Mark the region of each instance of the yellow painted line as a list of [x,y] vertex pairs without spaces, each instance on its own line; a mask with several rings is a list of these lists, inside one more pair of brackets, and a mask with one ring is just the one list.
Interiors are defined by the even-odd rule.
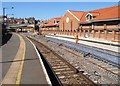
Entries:
[[16,86],[19,86],[21,80],[21,76],[23,67],[25,57],[26,49],[26,43],[24,42],[25,43],[24,47],[24,51],[21,64],[20,65],[17,77],[16,82]]

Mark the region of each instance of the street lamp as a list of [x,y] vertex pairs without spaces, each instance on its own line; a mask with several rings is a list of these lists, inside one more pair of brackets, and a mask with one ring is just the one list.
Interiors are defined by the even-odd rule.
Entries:
[[[5,9],[9,9],[5,7],[3,9],[3,16],[2,29],[3,34],[2,32],[2,34],[3,36],[6,31],[5,27],[6,29],[6,24],[7,16],[5,16]],[[11,7],[11,9],[14,9],[14,7]]]
[[[6,21],[4,21],[6,17],[5,14],[5,9],[9,9],[4,7],[3,10],[3,23]],[[11,7],[11,9],[14,9],[14,7]]]

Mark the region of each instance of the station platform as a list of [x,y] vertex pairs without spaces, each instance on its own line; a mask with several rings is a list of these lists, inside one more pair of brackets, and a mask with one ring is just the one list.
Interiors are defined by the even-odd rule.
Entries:
[[[79,43],[90,46],[103,49],[105,50],[112,51],[118,53],[120,53],[119,48],[120,50],[120,43],[116,42],[109,41],[100,39],[88,38],[78,37],[79,39],[78,43]],[[75,37],[75,36],[61,35],[55,34],[57,35],[46,35],[46,37],[50,37],[59,39],[64,40],[71,41],[69,42],[74,42],[75,43],[76,42]]]
[[119,60],[120,62],[120,53],[119,48],[120,50],[119,43],[109,42],[105,41],[101,41],[94,39],[95,40],[86,38],[80,38],[79,36],[78,44],[74,43],[76,42],[76,40],[74,36],[58,35],[57,34],[55,35],[45,35],[46,39],[56,43],[61,44],[70,48],[72,48],[76,50],[81,52],[81,51],[86,53],[87,54],[89,53],[95,56],[95,57],[103,59],[112,63],[116,65],[120,65]]
[[51,84],[51,82],[48,75],[47,74],[46,70],[43,64],[40,56],[37,51],[36,47],[34,45],[30,40],[26,38],[26,36],[22,34],[12,33],[12,36],[8,42],[3,46],[2,45],[3,54],[2,58],[2,62],[0,62],[1,65],[2,63],[2,80],[0,80],[1,81],[1,85],[14,84],[26,84],[30,85],[31,84],[46,85],[46,86]]

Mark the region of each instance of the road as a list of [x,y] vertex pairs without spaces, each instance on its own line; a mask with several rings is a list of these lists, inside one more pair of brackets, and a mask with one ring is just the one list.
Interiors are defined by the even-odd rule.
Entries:
[[19,34],[13,33],[12,37],[11,38],[7,43],[8,44],[3,45],[2,48],[3,52],[2,61],[0,64],[2,64],[2,84],[41,84],[39,85],[46,84],[44,85],[50,84],[50,81],[46,71],[44,67],[44,65],[42,65],[42,63],[35,48],[31,42],[25,37],[25,35],[20,36]]

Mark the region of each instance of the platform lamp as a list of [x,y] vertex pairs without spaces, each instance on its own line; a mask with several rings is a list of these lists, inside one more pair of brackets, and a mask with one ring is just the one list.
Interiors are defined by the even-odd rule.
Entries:
[[[5,22],[5,18],[8,16],[5,16],[5,9],[9,9],[5,7],[3,9],[3,25]],[[11,9],[14,9],[14,7],[11,7]]]

